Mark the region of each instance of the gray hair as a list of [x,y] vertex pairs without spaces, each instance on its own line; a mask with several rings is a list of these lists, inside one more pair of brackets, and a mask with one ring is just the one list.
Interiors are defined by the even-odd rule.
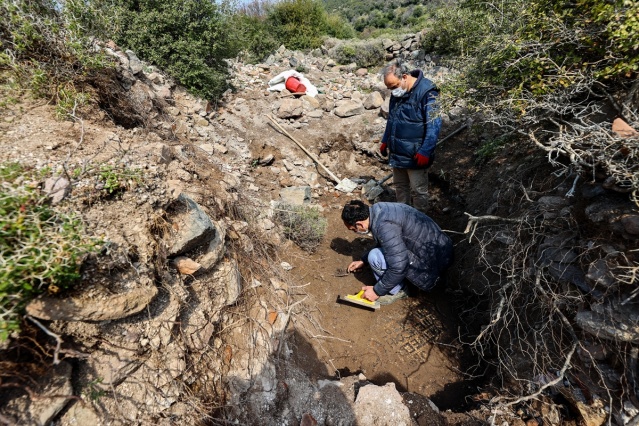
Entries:
[[382,68],[381,73],[382,78],[392,74],[400,80],[404,74],[409,74],[409,70],[406,64],[402,61],[400,59],[396,59],[388,64]]

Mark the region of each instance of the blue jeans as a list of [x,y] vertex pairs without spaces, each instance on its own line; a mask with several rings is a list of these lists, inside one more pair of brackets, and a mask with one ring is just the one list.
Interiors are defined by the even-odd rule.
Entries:
[[[387,269],[387,265],[384,256],[382,252],[379,248],[375,248],[369,252],[367,259],[377,281],[379,281],[381,277]],[[390,290],[389,294],[394,295],[404,288],[404,281]]]

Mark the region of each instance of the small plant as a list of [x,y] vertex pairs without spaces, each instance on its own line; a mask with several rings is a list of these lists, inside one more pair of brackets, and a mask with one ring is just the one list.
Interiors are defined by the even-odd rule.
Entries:
[[87,387],[83,390],[82,394],[84,395],[93,402],[96,402],[107,393],[97,385],[101,384],[103,382],[103,378],[99,377],[87,383]]
[[129,188],[135,183],[140,183],[142,179],[142,174],[140,170],[130,169],[123,166],[103,165],[100,169],[98,177],[103,185],[103,189],[110,195]]
[[83,171],[84,170],[80,167],[75,167],[71,172],[71,176],[73,179],[77,179],[82,175]]
[[75,116],[76,109],[81,106],[86,104],[89,99],[89,95],[81,92],[77,92],[75,88],[71,85],[67,87],[60,88],[57,93],[58,101],[56,107],[56,117],[61,120],[62,120],[71,116]]
[[326,232],[327,224],[327,220],[321,216],[320,211],[316,208],[305,206],[300,206],[283,204],[275,211],[275,220],[283,226],[284,230],[284,235],[304,250],[310,253],[315,252]]
[[65,214],[55,210],[46,203],[47,199],[30,183],[36,181],[37,175],[16,163],[0,164],[0,341],[6,340],[11,332],[19,330],[20,318],[26,304],[37,295],[46,291],[56,293],[75,284],[80,277],[79,269],[81,260],[85,254],[97,251],[100,241],[87,237],[84,233],[81,221],[72,215]]
[[488,160],[492,158],[510,141],[510,137],[506,135],[503,135],[491,140],[485,142],[477,151],[478,160],[483,161]]
[[31,79],[30,86],[33,92],[36,97],[42,97],[46,96],[47,91],[49,82],[48,77],[45,71],[41,68],[35,67],[31,73]]

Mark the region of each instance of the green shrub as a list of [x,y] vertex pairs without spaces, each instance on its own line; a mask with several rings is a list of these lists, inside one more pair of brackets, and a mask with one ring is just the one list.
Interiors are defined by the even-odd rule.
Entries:
[[327,17],[326,12],[322,4],[319,0],[283,0],[274,6],[268,15],[267,22],[278,40],[290,49],[301,49],[316,48],[320,46],[322,42],[322,37],[327,26],[326,21]]
[[47,291],[55,293],[71,286],[77,282],[80,276],[80,263],[84,255],[98,249],[98,241],[87,237],[84,233],[81,221],[72,215],[62,213],[47,205],[46,200],[32,183],[35,176],[16,163],[0,164],[0,340],[5,340],[11,332],[19,329],[20,317],[26,304],[38,294]]
[[130,1],[126,0],[117,0],[107,10],[115,8],[116,12],[109,12],[108,16],[118,16],[119,21],[113,37],[120,46],[133,50],[141,58],[163,69],[191,92],[204,98],[213,99],[219,97],[227,88],[228,67],[225,59],[235,57],[240,47],[233,35],[232,21],[216,3],[207,1],[187,0],[183,1],[169,0],[160,2],[153,0]]
[[355,47],[351,44],[341,44],[335,47],[332,53],[332,57],[340,64],[348,64],[354,61],[356,53]]
[[[67,14],[58,2],[44,0],[28,1],[0,1],[0,14],[4,17],[0,21],[0,57],[0,80],[2,95],[12,97],[14,92],[29,93],[37,97],[42,97],[64,102],[69,100],[69,93],[82,93],[81,87],[85,86],[110,64],[106,57],[92,48],[92,39],[85,32],[74,14]],[[60,107],[64,110],[69,105]]]
[[355,30],[344,18],[339,15],[333,13],[326,16],[326,24],[325,33],[330,36],[340,39],[349,39],[355,37]]
[[306,206],[299,206],[295,205],[281,204],[275,212],[275,220],[283,227],[285,236],[307,252],[314,252],[321,242],[326,232],[327,226],[327,220],[321,216],[320,212],[317,208]]
[[485,109],[491,105],[495,114],[509,115],[509,120],[534,123],[549,116],[547,111],[564,108],[561,103],[574,103],[594,92],[601,92],[604,86],[623,83],[639,71],[639,4],[625,0],[579,0],[575,3],[567,0],[517,0],[503,3],[497,9],[479,0],[466,0],[458,5],[436,10],[432,18],[433,28],[424,32],[423,43],[424,50],[457,55],[458,61],[456,67],[462,69],[461,78],[466,82],[457,85],[475,89],[471,97]]
[[276,50],[281,44],[275,37],[265,18],[258,16],[251,16],[243,14],[238,14],[233,17],[234,22],[234,27],[243,50],[248,55],[247,59],[258,62],[263,60]]
[[566,0],[553,1],[547,0],[537,0],[530,5],[531,19],[521,32],[521,36],[529,40],[541,40],[548,48],[546,57],[555,61],[566,56],[564,64],[567,69],[591,69],[598,77],[615,78],[620,76],[629,77],[639,70],[639,3],[631,0],[579,0],[575,2]]
[[369,41],[352,41],[339,43],[329,51],[331,57],[341,64],[348,64],[354,62],[361,67],[370,67],[379,65],[383,63],[385,59],[385,52],[379,40],[371,40]]
[[489,23],[490,15],[485,12],[463,7],[448,7],[437,9],[431,18],[425,32],[422,37],[422,48],[427,52],[436,52],[442,54],[451,54],[462,55],[467,54],[475,49],[490,32],[490,28]]

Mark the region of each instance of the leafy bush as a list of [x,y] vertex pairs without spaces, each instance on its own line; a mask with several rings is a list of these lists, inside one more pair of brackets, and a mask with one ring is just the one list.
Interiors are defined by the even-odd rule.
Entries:
[[233,30],[243,51],[249,55],[249,59],[262,60],[283,44],[290,49],[305,49],[319,46],[326,35],[342,39],[353,38],[355,33],[351,25],[343,18],[336,14],[327,14],[320,2],[313,0],[293,0],[277,3],[267,0],[256,0],[240,7],[239,12],[233,15]]
[[282,44],[276,39],[265,18],[260,16],[252,16],[243,14],[239,14],[233,17],[235,23],[234,27],[243,48],[243,51],[248,54],[248,60],[262,61]]
[[354,61],[356,53],[355,47],[351,44],[340,44],[331,52],[331,56],[340,64],[348,64]]
[[379,40],[373,40],[369,41],[352,41],[339,43],[329,51],[331,57],[341,64],[348,64],[354,62],[361,67],[370,67],[382,64],[385,58],[385,52]]
[[233,37],[234,31],[230,26],[231,21],[220,6],[213,2],[192,0],[169,0],[160,2],[152,0],[131,1],[120,0],[115,2],[120,18],[114,38],[120,45],[133,50],[142,58],[163,69],[193,93],[204,98],[211,99],[218,97],[227,89],[228,66],[224,59],[234,57],[240,49]]
[[326,232],[327,224],[327,220],[322,216],[317,208],[285,204],[281,204],[275,213],[275,219],[284,229],[284,235],[304,250],[308,252],[315,252]]
[[429,9],[442,6],[447,7],[451,0],[430,0],[427,2],[416,0],[403,0],[390,2],[386,0],[369,0],[365,1],[353,0],[323,0],[327,10],[330,13],[337,13],[346,18],[355,28],[359,32],[367,33],[374,32],[378,29],[391,28],[401,28],[406,25],[414,25],[420,22],[423,16]]
[[359,31],[363,31],[366,27],[380,28],[391,27],[394,19],[394,14],[392,11],[385,13],[379,10],[372,10],[369,14],[361,15],[355,20],[354,25],[355,29]]
[[430,52],[437,52],[443,54],[452,54],[463,55],[478,45],[490,30],[489,21],[490,15],[484,12],[462,7],[448,7],[446,8],[440,8],[435,11],[422,37],[422,46],[425,51]]
[[320,46],[322,41],[322,37],[326,28],[326,13],[324,8],[319,0],[283,0],[275,5],[268,15],[267,22],[270,27],[273,31],[277,39],[291,49],[301,49],[316,48]]
[[18,163],[0,164],[0,340],[5,340],[11,332],[19,329],[20,316],[26,304],[38,294],[47,291],[55,293],[76,283],[79,278],[80,261],[85,254],[96,251],[98,247],[98,241],[89,238],[84,234],[81,222],[73,216],[61,213],[46,204],[46,198],[42,196],[31,182],[35,176],[22,168]]
[[471,97],[479,104],[484,113],[494,114],[501,124],[518,120],[520,130],[553,116],[579,114],[573,107],[594,94],[612,90],[612,86],[627,83],[639,70],[639,7],[635,1],[578,0],[576,8],[574,2],[545,0],[504,2],[498,10],[480,0],[467,0],[456,6],[440,10],[435,13],[436,29],[427,31],[423,39],[423,46],[426,50],[459,55],[457,67],[462,69],[463,86],[475,89]]
[[340,39],[349,39],[355,37],[355,32],[353,28],[344,18],[339,15],[333,13],[326,16],[326,22],[325,33],[330,36]]
[[0,22],[0,63],[0,83],[3,97],[12,97],[26,89],[34,96],[66,101],[70,92],[81,93],[79,88],[87,84],[106,67],[111,65],[104,55],[94,51],[91,38],[85,33],[73,14],[64,14],[57,2],[44,0],[28,1],[0,1],[0,14],[4,17]]

